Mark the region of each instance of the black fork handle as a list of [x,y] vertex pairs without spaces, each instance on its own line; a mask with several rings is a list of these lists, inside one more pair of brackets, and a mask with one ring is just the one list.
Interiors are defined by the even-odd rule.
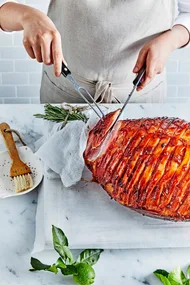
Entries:
[[62,64],[62,72],[61,70],[62,75],[66,78],[70,73],[71,75],[71,72],[68,68],[64,63],[63,61]]
[[143,66],[139,72],[137,76],[133,82],[134,86],[138,87],[139,86],[142,84],[142,79],[144,76],[146,72],[146,66]]

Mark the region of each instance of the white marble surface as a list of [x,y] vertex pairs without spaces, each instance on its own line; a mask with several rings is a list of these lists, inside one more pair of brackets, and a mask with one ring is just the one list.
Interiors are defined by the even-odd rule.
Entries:
[[[35,231],[35,214],[37,202],[37,190],[31,193],[20,197],[11,198],[4,200],[0,200],[0,274],[0,285],[47,285],[73,285],[71,278],[65,278],[60,275],[55,276],[45,272],[33,273],[28,272],[30,256],[33,246]],[[179,249],[161,249],[131,250],[107,250],[103,253],[99,262],[95,267],[97,276],[95,285],[125,285],[134,285],[145,284],[156,285],[160,284],[152,274],[155,269],[162,268],[169,270],[180,264],[183,268],[190,264],[190,249],[187,248]],[[34,142],[41,136],[42,122],[33,118],[32,114],[43,110],[43,107],[38,105],[0,105],[0,122],[5,121],[10,124],[12,128],[16,128],[21,132],[24,139],[30,147],[34,149]],[[170,109],[175,114],[175,108],[181,108],[181,114],[188,112],[188,106],[183,105],[173,106],[163,106],[163,108]],[[48,252],[44,257],[44,261],[54,261],[55,257]],[[5,149],[2,141],[0,139],[0,149]],[[138,106],[143,108],[145,115],[147,106]],[[168,235],[168,239],[172,238]]]

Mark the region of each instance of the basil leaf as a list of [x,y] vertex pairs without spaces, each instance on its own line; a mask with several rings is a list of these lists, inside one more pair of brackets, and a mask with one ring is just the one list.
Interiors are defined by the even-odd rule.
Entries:
[[51,267],[45,271],[47,271],[52,272],[56,274],[58,273],[58,270],[55,264],[51,265],[53,266],[49,266]]
[[170,271],[170,274],[168,275],[168,279],[170,280],[171,285],[183,285],[187,280],[183,272],[180,267],[175,268],[171,273]]
[[77,264],[76,265],[77,272],[78,273],[74,274],[73,279],[77,284],[82,285],[90,285],[94,283],[95,279],[95,272],[93,268],[88,264],[84,263],[79,263]]
[[187,279],[190,279],[190,266],[188,266],[186,274],[187,275]]
[[55,264],[57,268],[62,269],[68,268],[67,267],[66,265],[61,258],[59,258],[56,263],[57,264]]
[[62,274],[67,276],[68,275],[73,275],[77,273],[77,269],[76,269],[75,265],[67,265],[66,268],[62,268],[61,270]]
[[56,274],[58,273],[58,271],[55,264],[51,266],[52,265],[47,265],[40,262],[39,260],[32,257],[31,260],[31,265],[33,269],[30,269],[30,271],[39,271],[41,270],[48,271],[52,272]]
[[155,276],[165,285],[172,285],[166,276],[156,272],[160,270],[158,270],[154,272]]
[[157,269],[159,270],[154,271],[155,276],[157,274],[162,275],[168,278],[169,272],[166,271],[161,269]]
[[78,258],[77,261],[77,262],[81,262],[86,263],[92,266],[92,265],[96,264],[100,257],[100,254],[104,251],[101,249],[89,249],[82,251]]
[[168,279],[167,277],[157,273],[153,273],[157,276],[155,277],[159,277],[157,278],[165,285],[172,285]]
[[30,269],[30,271],[34,271],[39,270],[37,271],[42,270],[46,270],[50,268],[51,266],[52,265],[48,265],[41,263],[38,259],[31,257],[31,262],[30,262],[33,269]]
[[54,226],[52,226],[52,230],[53,240],[54,244],[57,244],[63,246],[68,246],[69,244],[68,245],[68,240],[66,236],[61,229]]
[[69,263],[72,263],[73,261],[73,257],[71,252],[68,247],[68,240],[66,236],[65,235],[62,230],[54,226],[52,226],[52,230],[53,242],[54,248],[63,259],[64,262],[67,262],[68,259]]

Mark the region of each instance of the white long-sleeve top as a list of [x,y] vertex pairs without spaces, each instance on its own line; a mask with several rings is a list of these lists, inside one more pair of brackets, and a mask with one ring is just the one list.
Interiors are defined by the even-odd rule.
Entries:
[[[176,18],[174,24],[175,25],[179,24],[180,25],[184,26],[189,32],[190,34],[190,0],[175,0],[176,4]],[[16,2],[18,1],[10,0],[0,0],[0,7],[7,2]]]

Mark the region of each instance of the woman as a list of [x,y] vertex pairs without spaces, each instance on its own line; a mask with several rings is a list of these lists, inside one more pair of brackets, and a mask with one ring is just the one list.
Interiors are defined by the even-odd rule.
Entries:
[[41,94],[41,103],[49,102],[54,103],[63,102],[78,103],[83,101],[68,81],[60,75],[63,55],[77,81],[94,95],[96,100],[102,102],[124,102],[132,86],[132,81],[142,66],[146,64],[146,75],[143,83],[131,100],[131,102],[163,102],[166,96],[166,84],[164,67],[171,52],[178,48],[188,45],[190,38],[190,0],[156,0],[129,0],[108,0],[104,1],[98,0],[91,1],[87,0],[51,0],[49,8],[49,18],[39,11],[30,7],[11,2],[2,5],[0,11],[0,25],[4,31],[24,30],[24,45],[30,57],[45,63],[42,79]]

